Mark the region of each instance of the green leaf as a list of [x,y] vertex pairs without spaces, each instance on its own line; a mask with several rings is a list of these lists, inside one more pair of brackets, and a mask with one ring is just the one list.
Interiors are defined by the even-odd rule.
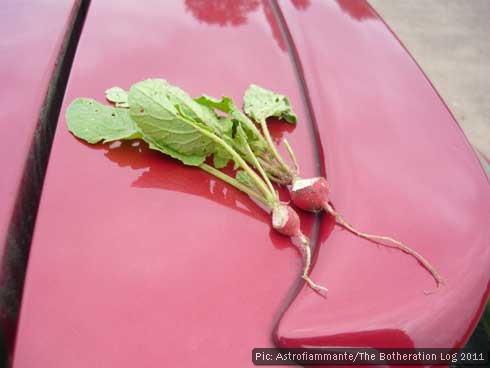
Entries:
[[230,97],[224,96],[220,100],[211,96],[205,94],[195,99],[196,102],[200,104],[229,114],[235,105]]
[[186,117],[189,119],[200,123],[206,125],[214,131],[219,134],[223,133],[222,126],[219,122],[219,120],[213,109],[199,104],[184,91],[176,86],[170,85],[167,81],[160,79],[152,79],[150,83],[155,83],[159,84],[159,88],[165,93],[168,100],[172,103],[182,116]]
[[176,150],[164,145],[161,145],[159,142],[147,137],[143,137],[148,144],[150,149],[156,150],[161,152],[169,156],[182,162],[183,164],[191,166],[198,166],[204,163],[206,157],[201,155],[189,155],[183,154]]
[[66,115],[68,128],[75,136],[92,144],[97,143],[101,141],[108,142],[119,140],[133,139],[141,137],[140,131],[130,117],[127,109],[116,108],[111,106],[104,105],[92,99],[84,98],[78,98],[71,103],[67,110]]
[[247,150],[247,146],[249,143],[246,134],[243,129],[242,126],[239,125],[236,130],[236,134],[235,134],[233,146],[240,150],[244,154],[241,156],[243,156],[249,160],[250,160],[250,155],[245,152],[249,151]]
[[246,134],[247,138],[251,147],[254,152],[261,152],[266,149],[267,145],[262,136],[251,120],[236,106],[231,98],[226,96],[221,97],[221,100],[215,98],[207,95],[203,95],[198,98],[194,99],[199,103],[210,108],[216,109],[222,112],[229,114],[228,118],[240,125]]
[[281,119],[284,119],[288,122],[294,124],[297,122],[297,116],[293,111],[290,103],[287,97],[283,95],[277,94],[269,90],[263,88],[253,84],[245,91],[244,102],[244,109],[245,113],[257,122],[264,121],[269,117],[277,117]]
[[244,171],[242,170],[240,170],[236,172],[236,179],[241,183],[251,188],[255,188],[255,184],[251,179],[249,175]]
[[253,124],[241,111],[234,103],[230,97],[224,96],[220,100],[210,96],[206,95],[202,95],[194,100],[198,103],[209,108],[216,109],[227,114],[229,114],[228,118],[236,121],[242,126],[244,130],[249,132],[251,138],[259,139],[256,136],[260,134]]
[[159,79],[148,79],[132,86],[129,92],[130,115],[141,130],[144,140],[150,144],[150,148],[156,149],[177,159],[188,165],[196,166],[202,164],[207,156],[215,152],[217,148],[215,141],[207,135],[213,134],[213,129],[200,119],[205,115],[200,115],[202,111],[194,106],[186,105],[187,99],[176,87],[170,86],[166,81]]
[[233,132],[235,128],[236,123],[228,116],[219,116],[218,119],[219,122],[221,135],[225,135],[231,137],[233,136]]
[[115,103],[116,108],[117,107],[129,107],[128,100],[128,96],[127,92],[123,89],[119,87],[113,87],[105,91],[106,99],[111,102]]
[[220,169],[221,169],[227,166],[229,161],[230,161],[230,158],[226,156],[224,157],[216,153],[215,153],[213,157],[213,164],[215,168]]
[[[233,146],[233,141],[232,137],[233,133],[233,128],[234,124],[232,120],[228,117],[222,116],[218,117],[221,127],[222,133],[221,138],[227,143],[231,146]],[[232,158],[230,154],[221,146],[217,145],[214,154],[213,163],[215,168],[220,169],[226,167]]]

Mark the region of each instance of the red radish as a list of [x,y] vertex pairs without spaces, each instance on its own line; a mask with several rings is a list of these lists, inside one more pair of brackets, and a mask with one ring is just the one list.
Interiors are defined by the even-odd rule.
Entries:
[[301,209],[314,212],[321,211],[324,207],[325,201],[328,201],[328,197],[330,192],[328,184],[325,178],[321,177],[317,177],[309,179],[296,179],[293,181],[293,185],[290,191],[290,197],[294,204]]
[[[308,179],[299,178],[299,165],[292,148],[285,138],[283,141],[284,145],[291,158],[294,167],[292,168],[285,162],[277,150],[270,134],[266,121],[270,117],[284,118],[287,122],[296,124],[297,118],[291,107],[289,100],[284,96],[252,84],[245,93],[244,100],[244,112],[252,119],[262,127],[262,140],[267,146],[267,152],[258,152],[257,155],[263,170],[270,179],[278,184],[287,185],[292,184],[290,195],[292,202],[298,207],[305,210],[316,212],[323,210],[332,215],[339,224],[358,236],[372,240],[387,242],[391,244],[380,244],[399,249],[415,258],[429,271],[436,281],[438,286],[443,283],[442,278],[426,259],[409,247],[399,241],[387,236],[372,235],[358,231],[338,214],[329,203],[329,187],[325,178],[319,177]],[[282,226],[292,226],[285,221]]]
[[323,210],[331,214],[340,225],[358,236],[371,240],[384,241],[392,244],[387,244],[379,243],[385,246],[396,248],[412,256],[426,268],[431,274],[435,280],[438,287],[444,282],[441,276],[425,258],[417,252],[401,242],[388,236],[373,235],[358,231],[354,227],[344,220],[342,216],[337,212],[333,208],[329,202],[329,187],[326,179],[322,177],[318,177],[307,179],[297,177],[293,180],[293,184],[290,189],[290,196],[293,203],[298,207],[305,210],[315,212]]
[[300,227],[300,220],[298,215],[294,209],[287,205],[281,204],[274,208],[272,215],[272,224],[274,229],[283,235],[293,237],[297,235],[301,232]]
[[272,217],[272,227],[278,232],[283,235],[298,239],[301,245],[301,249],[305,258],[302,278],[306,281],[311,288],[323,295],[329,290],[322,286],[318,285],[311,280],[309,276],[309,272],[311,264],[311,251],[308,238],[301,232],[300,225],[300,220],[298,215],[292,207],[286,204],[278,204],[273,208]]

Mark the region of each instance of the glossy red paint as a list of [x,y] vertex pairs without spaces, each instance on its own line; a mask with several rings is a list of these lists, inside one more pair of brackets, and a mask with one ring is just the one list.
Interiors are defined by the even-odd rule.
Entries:
[[359,1],[317,2],[300,11],[285,0],[280,5],[294,43],[294,51],[299,55],[324,154],[322,158],[331,188],[331,197],[336,209],[358,228],[373,233],[393,235],[411,245],[429,259],[446,280],[446,285],[434,294],[427,296],[422,291],[435,289],[431,276],[411,258],[397,251],[378,247],[336,226],[327,240],[326,227],[321,228],[316,264],[311,277],[330,289],[327,302],[315,297],[303,288],[281,319],[275,332],[275,338],[281,346],[459,347],[465,343],[477,322],[487,299],[490,267],[490,226],[490,189],[488,180],[460,128],[425,76],[383,22],[366,3]]
[[[91,4],[74,61],[48,168],[31,251],[13,367],[110,367],[217,366],[240,367],[251,365],[251,349],[256,346],[273,346],[272,331],[276,320],[289,301],[294,287],[299,284],[302,260],[287,238],[276,234],[270,227],[270,216],[242,194],[195,168],[186,167],[139,144],[88,146],[75,139],[66,129],[64,110],[75,97],[88,96],[104,100],[104,89],[116,85],[127,88],[133,83],[148,77],[163,77],[196,95],[206,93],[218,96],[225,93],[240,101],[249,83],[258,83],[290,96],[299,113],[301,121],[306,120],[290,57],[278,44],[270,28],[280,35],[268,5],[255,1],[236,9],[204,6],[202,1],[147,1],[144,6],[131,0],[117,2],[95,1]],[[299,158],[308,172],[315,169],[308,125],[302,124],[296,128],[278,122],[273,135],[288,137],[293,145],[301,148]],[[313,216],[304,214],[302,230],[309,235]]]
[[[287,46],[269,3],[252,0],[218,6],[218,2],[149,2],[146,8],[127,0],[115,6],[103,1],[92,3],[71,74],[63,111],[74,97],[87,96],[103,99],[103,89],[115,85],[125,87],[142,78],[161,76],[193,93],[228,94],[239,100],[248,83],[254,82],[289,95],[301,119],[293,134],[289,125],[277,124],[274,136],[286,135],[298,152],[303,177],[318,175],[318,167],[326,167],[335,207],[360,229],[390,234],[406,241],[429,258],[446,278],[447,286],[434,295],[425,296],[422,290],[434,288],[430,276],[408,256],[383,248],[378,248],[336,227],[327,216],[322,218],[318,243],[319,252],[312,277],[331,290],[326,300],[303,286],[274,332],[278,343],[287,346],[357,345],[419,347],[461,345],[474,326],[487,293],[490,252],[487,248],[489,230],[483,226],[490,207],[488,182],[460,130],[419,69],[377,16],[363,2],[313,3],[301,1],[280,1],[305,78],[320,140],[321,162],[315,162],[310,129]],[[245,196],[194,168],[187,168],[148,149],[141,144],[86,146],[68,134],[63,116],[57,130],[32,246],[14,363],[14,367],[64,367],[251,366],[251,348],[273,346],[271,333],[299,283],[301,261],[289,240],[270,231],[269,218]],[[303,232],[311,234],[314,216],[302,212]]]
[[[15,257],[7,256],[8,229],[12,219],[16,199],[22,188],[21,180],[43,105],[66,33],[72,23],[77,1],[55,2],[46,0],[36,1],[7,1],[3,2],[0,11],[0,78],[2,85],[0,96],[0,133],[3,139],[0,148],[0,166],[2,168],[0,184],[0,322],[3,331],[10,340],[15,322],[16,308],[10,298],[12,294],[12,276],[10,268],[15,269]],[[20,253],[19,249],[11,249],[10,252]],[[10,246],[16,247],[15,243]]]

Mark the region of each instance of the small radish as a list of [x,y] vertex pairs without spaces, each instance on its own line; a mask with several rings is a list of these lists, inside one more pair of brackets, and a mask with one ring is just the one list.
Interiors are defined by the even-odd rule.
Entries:
[[333,208],[329,202],[330,189],[326,179],[322,177],[306,179],[299,178],[299,165],[292,148],[286,139],[282,140],[293,164],[291,168],[280,155],[272,139],[266,120],[271,117],[283,119],[290,123],[296,124],[297,118],[287,97],[255,85],[250,85],[244,95],[244,112],[262,128],[263,140],[267,146],[268,156],[259,152],[258,157],[261,161],[266,173],[272,181],[282,185],[290,185],[290,196],[293,203],[301,209],[314,212],[326,211],[334,217],[339,224],[358,236],[372,240],[382,241],[390,243],[384,245],[399,249],[417,259],[433,276],[438,286],[443,283],[442,278],[426,259],[406,245],[390,237],[369,234],[358,231],[341,217]]
[[324,208],[324,204],[328,199],[330,192],[328,184],[325,178],[321,177],[314,177],[316,178],[302,179],[297,178],[293,182],[292,188],[290,190],[290,197],[294,204],[301,209],[308,211],[316,212],[320,211]]
[[335,211],[329,202],[329,187],[326,179],[322,177],[317,177],[308,179],[304,179],[297,177],[293,181],[290,191],[290,196],[293,203],[298,207],[304,210],[315,212],[323,210],[331,214],[340,225],[355,234],[366,239],[388,242],[392,244],[381,244],[383,245],[396,248],[412,256],[426,268],[431,274],[435,280],[438,287],[444,283],[443,279],[430,263],[421,255],[417,252],[401,242],[388,236],[384,236],[368,234],[357,230],[352,225],[345,221],[341,215]]
[[278,204],[273,208],[272,217],[272,227],[281,234],[293,238],[297,238],[301,245],[301,249],[304,256],[304,265],[302,278],[306,281],[311,288],[323,295],[329,290],[313,282],[309,276],[309,272],[311,264],[311,251],[308,238],[301,232],[300,225],[300,220],[298,215],[294,209],[290,206],[285,204]]
[[300,220],[298,215],[294,209],[289,206],[284,204],[280,204],[273,209],[272,216],[272,224],[274,229],[281,234],[287,236],[291,237],[295,236],[301,232],[300,227]]

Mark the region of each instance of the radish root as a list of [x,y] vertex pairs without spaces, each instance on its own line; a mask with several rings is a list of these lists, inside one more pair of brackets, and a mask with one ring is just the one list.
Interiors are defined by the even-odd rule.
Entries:
[[309,273],[311,265],[311,250],[308,238],[301,233],[300,232],[299,238],[302,248],[304,255],[304,264],[303,273],[302,277],[309,286],[315,291],[324,297],[328,291],[328,289],[322,286],[317,284],[309,277]]
[[393,244],[378,243],[388,247],[396,248],[410,255],[416,259],[432,276],[436,282],[437,286],[438,287],[444,284],[444,280],[431,264],[420,254],[403,243],[397,240],[387,236],[373,235],[358,231],[354,227],[344,220],[342,216],[332,208],[332,207],[327,201],[324,205],[324,210],[331,214],[341,226],[342,226],[353,233],[361,237],[371,240],[379,240],[391,243]]

